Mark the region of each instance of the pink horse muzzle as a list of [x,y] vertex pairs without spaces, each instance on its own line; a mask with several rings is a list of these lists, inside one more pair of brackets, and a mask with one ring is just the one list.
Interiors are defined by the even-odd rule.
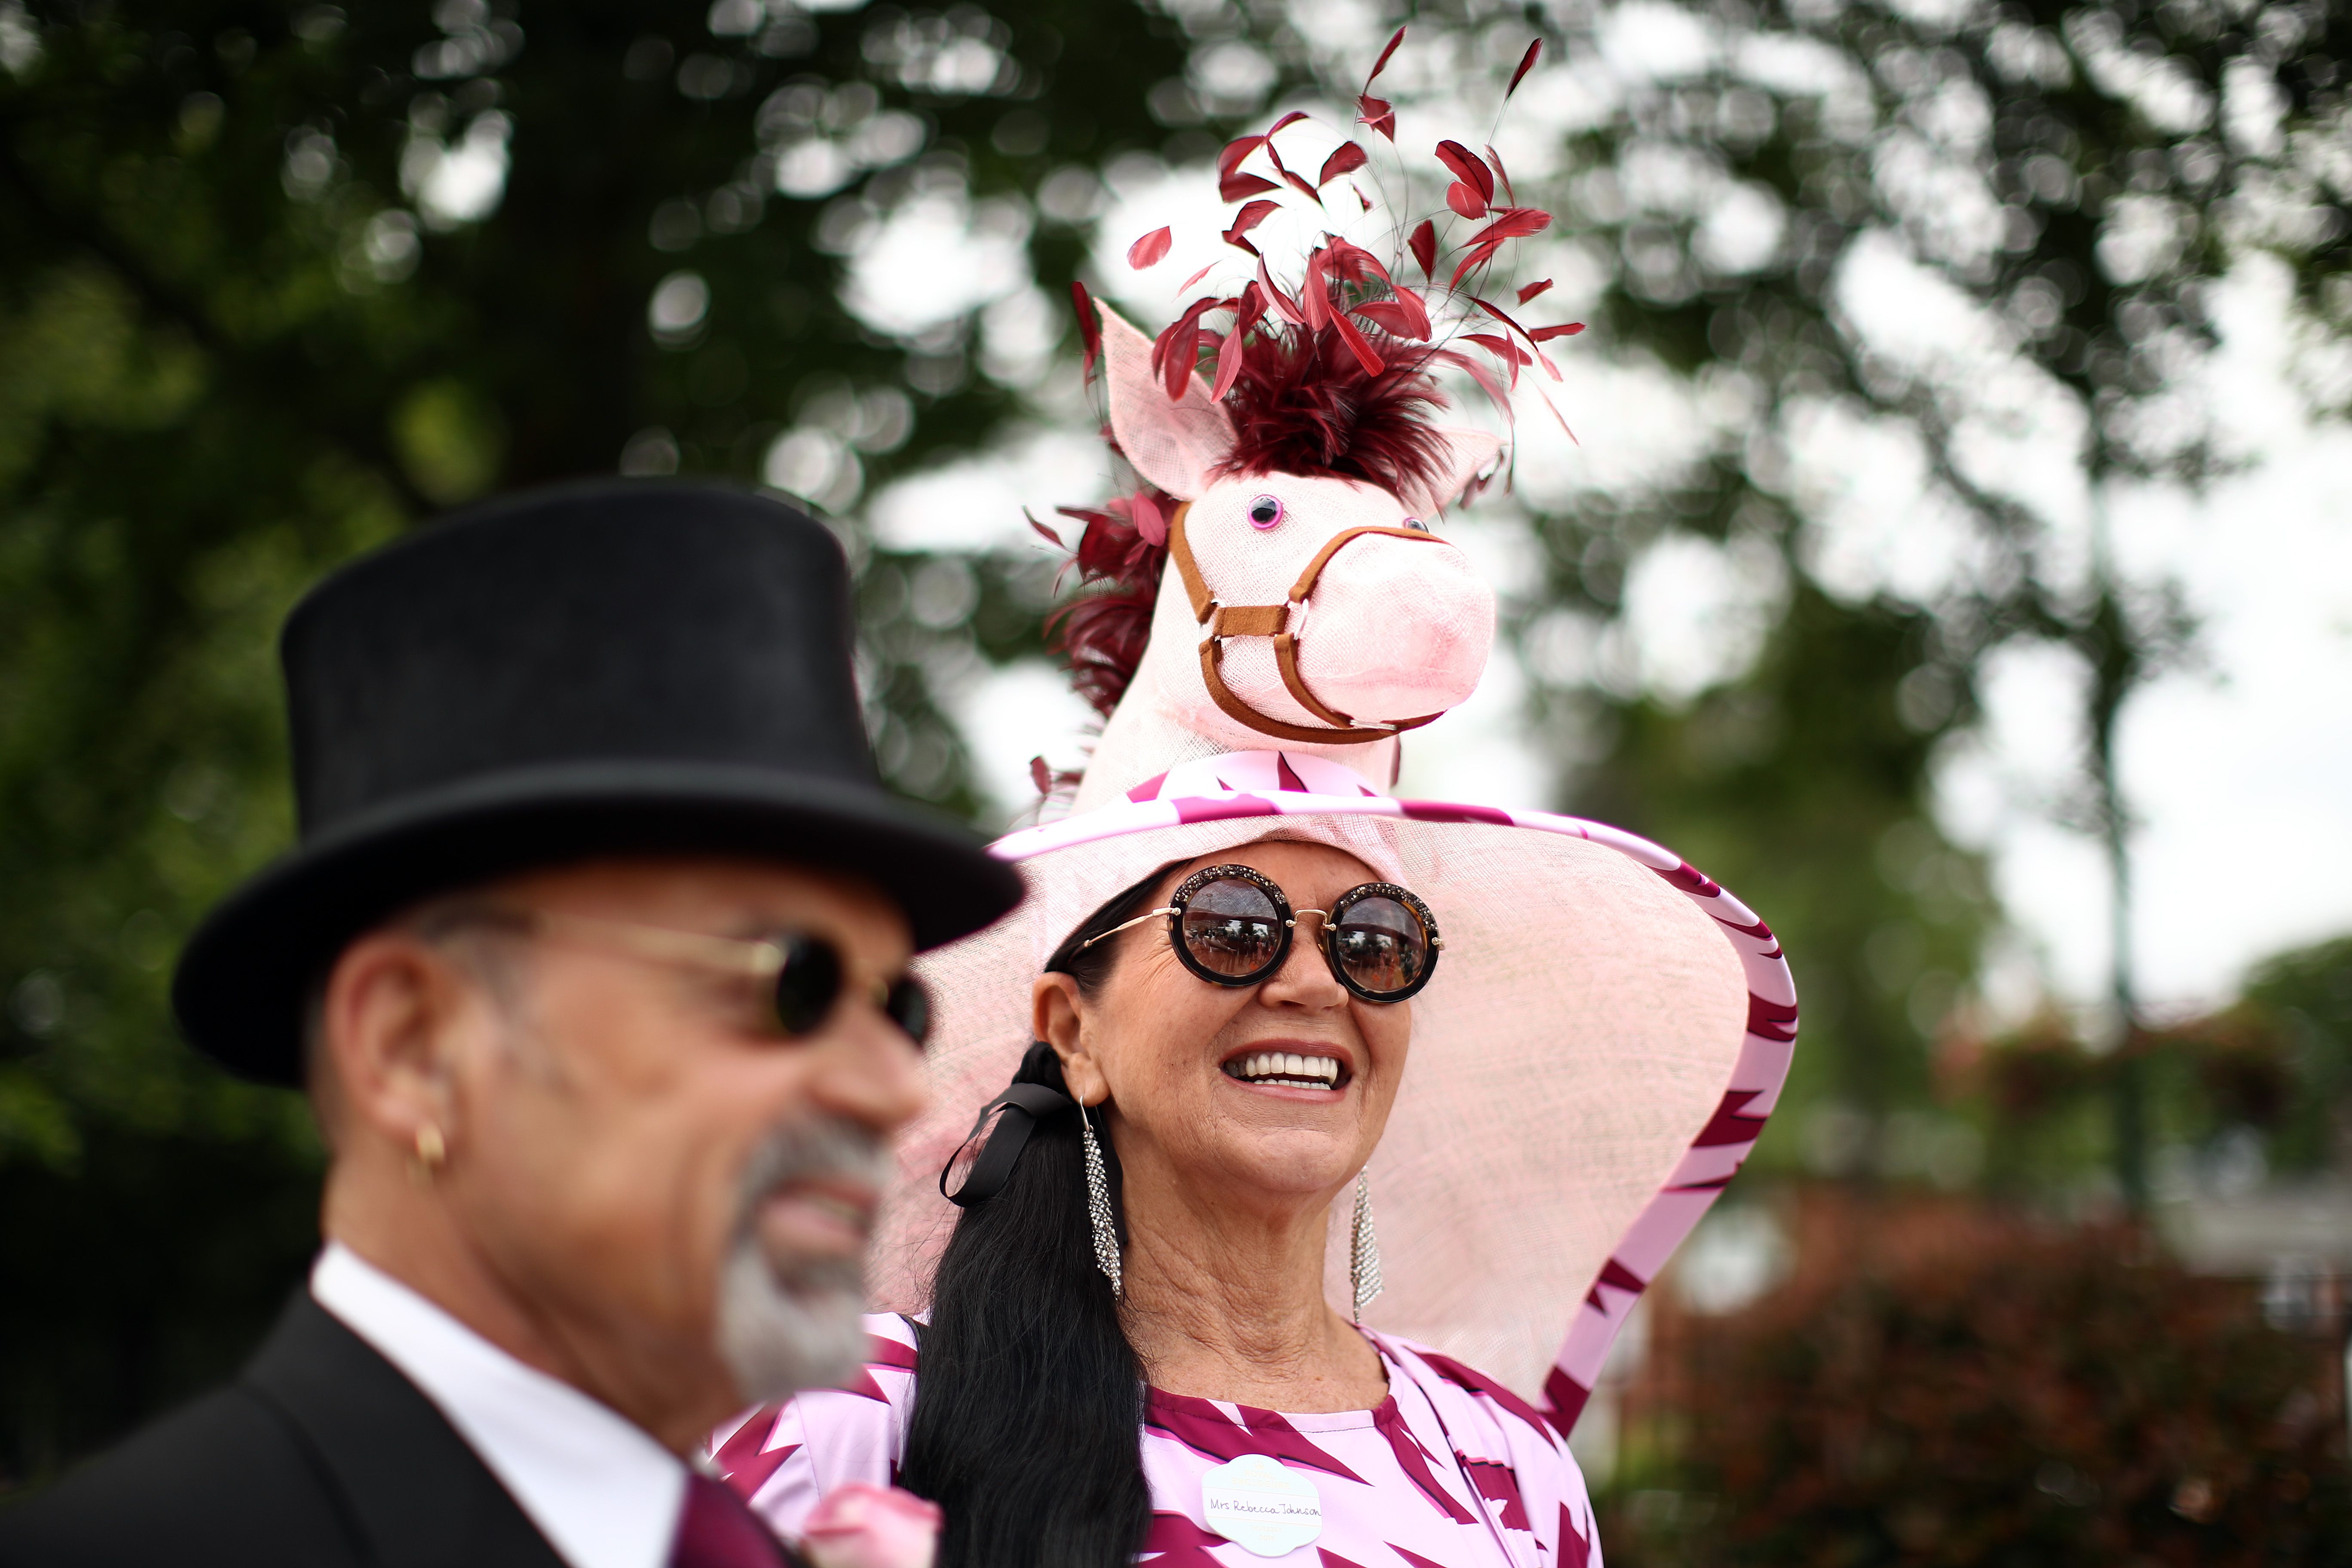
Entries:
[[[1307,564],[1281,605],[1226,605],[1213,595],[1193,557],[1184,526],[1189,506],[1180,506],[1170,528],[1171,557],[1206,637],[1199,647],[1202,678],[1212,699],[1226,715],[1257,732],[1292,741],[1347,744],[1368,742],[1428,722],[1469,695],[1482,672],[1495,627],[1493,594],[1473,574],[1459,550],[1423,530],[1361,524],[1332,534]],[[1233,679],[1226,675],[1226,644],[1237,639],[1272,655],[1237,659]],[[1307,726],[1279,715],[1293,703],[1319,722]]]
[[1292,611],[1299,675],[1321,701],[1364,724],[1391,724],[1450,710],[1471,695],[1483,673],[1495,636],[1496,605],[1492,590],[1473,573],[1465,553],[1448,542],[1422,542],[1370,534],[1351,540],[1328,560],[1301,612]]

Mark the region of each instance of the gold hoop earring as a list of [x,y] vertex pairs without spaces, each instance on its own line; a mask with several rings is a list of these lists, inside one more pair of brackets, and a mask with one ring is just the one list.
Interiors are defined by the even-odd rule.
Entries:
[[418,1126],[414,1140],[415,1170],[420,1183],[428,1183],[447,1160],[447,1149],[444,1136],[436,1125],[427,1122]]

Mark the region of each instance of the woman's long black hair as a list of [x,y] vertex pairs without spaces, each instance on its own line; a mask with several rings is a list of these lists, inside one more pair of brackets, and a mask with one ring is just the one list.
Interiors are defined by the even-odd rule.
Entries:
[[[1139,1453],[1144,1378],[1093,1250],[1077,1111],[1066,1110],[1039,1119],[1003,1189],[962,1213],[937,1268],[929,1322],[920,1335],[917,1386],[900,1483],[944,1510],[937,1568],[1129,1568],[1150,1527],[1151,1506]],[[1107,977],[1116,943],[1077,951],[1087,938],[1132,917],[1165,873],[1164,868],[1107,903],[1070,935],[1045,967],[1072,975],[1083,994],[1093,994]],[[1032,1047],[1016,1079],[1068,1094],[1057,1057],[1044,1045]],[[1117,1210],[1120,1172],[1107,1131],[1097,1129]]]

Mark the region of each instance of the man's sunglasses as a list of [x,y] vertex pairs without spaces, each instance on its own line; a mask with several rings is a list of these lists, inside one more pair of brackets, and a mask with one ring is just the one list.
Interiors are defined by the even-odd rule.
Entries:
[[1238,987],[1258,984],[1278,972],[1288,958],[1298,918],[1319,916],[1318,942],[1333,974],[1351,994],[1370,1003],[1394,1003],[1412,997],[1430,980],[1443,942],[1430,911],[1418,897],[1400,886],[1380,882],[1362,884],[1338,895],[1328,910],[1293,910],[1280,885],[1251,867],[1235,864],[1212,867],[1194,873],[1179,887],[1166,907],[1147,911],[1082,942],[1080,952],[1139,923],[1165,917],[1175,954],[1192,973],[1213,984]]
[[[800,931],[782,931],[756,940],[741,940],[538,910],[502,912],[523,925],[617,949],[656,962],[683,964],[747,977],[761,984],[776,1031],[788,1037],[804,1037],[821,1026],[846,991],[841,952],[826,939]],[[920,1047],[925,1041],[931,1023],[930,1001],[921,983],[910,974],[876,984],[873,997],[878,1009]]]

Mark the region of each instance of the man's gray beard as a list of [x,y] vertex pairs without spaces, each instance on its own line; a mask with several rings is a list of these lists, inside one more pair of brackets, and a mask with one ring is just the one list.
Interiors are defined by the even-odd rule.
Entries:
[[833,1385],[845,1380],[865,1360],[863,1260],[825,1258],[770,1262],[754,1232],[761,1200],[784,1182],[839,1175],[884,1188],[893,1169],[884,1145],[860,1128],[830,1119],[780,1126],[755,1152],[744,1174],[735,1242],[722,1266],[718,1303],[719,1348],[744,1398],[761,1404],[781,1401],[803,1389]]

